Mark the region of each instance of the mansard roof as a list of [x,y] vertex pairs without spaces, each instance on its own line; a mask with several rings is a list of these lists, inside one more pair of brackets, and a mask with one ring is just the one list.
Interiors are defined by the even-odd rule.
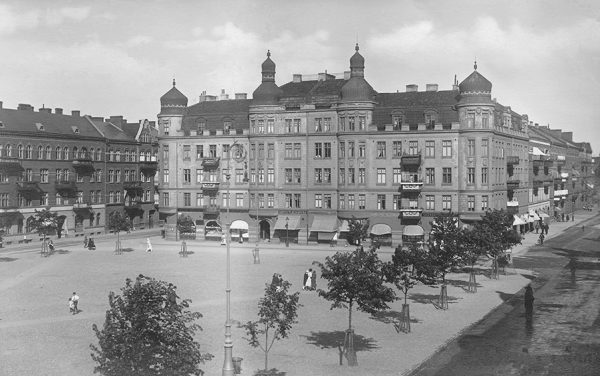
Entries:
[[[27,133],[34,133],[58,136],[59,135],[71,137],[103,137],[86,118],[82,116],[76,116],[43,112],[38,112],[31,110],[19,110],[2,108],[0,111],[0,121],[3,125],[0,131],[4,130]],[[78,133],[73,132],[74,127],[78,128]],[[40,126],[43,125],[42,131]]]

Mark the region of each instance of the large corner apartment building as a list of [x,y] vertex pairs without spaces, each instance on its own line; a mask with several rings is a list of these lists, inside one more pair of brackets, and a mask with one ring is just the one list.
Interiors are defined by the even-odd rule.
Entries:
[[251,240],[276,238],[302,242],[331,240],[347,231],[347,219],[369,219],[371,235],[384,242],[400,243],[402,235],[428,231],[432,217],[445,212],[453,212],[464,223],[476,222],[487,209],[507,209],[522,217],[540,211],[552,216],[561,211],[571,211],[586,204],[591,194],[592,157],[590,144],[573,142],[571,133],[540,126],[492,98],[492,84],[476,68],[459,84],[455,77],[451,90],[440,90],[436,84],[429,84],[423,92],[415,85],[407,85],[405,92],[379,93],[368,83],[365,73],[365,61],[357,45],[350,61],[350,70],[339,77],[325,73],[310,77],[294,75],[292,81],[278,87],[275,80],[276,66],[269,53],[262,65],[262,81],[249,99],[243,94],[236,94],[234,99],[203,94],[199,103],[188,106],[188,99],[174,86],[160,99],[161,110],[158,116],[160,215],[169,223],[174,223],[179,215],[191,216],[196,222],[200,236],[217,238],[228,222],[233,232]]

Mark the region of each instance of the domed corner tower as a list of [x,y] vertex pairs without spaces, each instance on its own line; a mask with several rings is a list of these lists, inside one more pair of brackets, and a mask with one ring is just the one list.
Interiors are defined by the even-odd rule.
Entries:
[[461,127],[466,128],[487,128],[492,129],[494,126],[494,109],[495,105],[491,97],[492,83],[477,71],[477,63],[475,62],[473,72],[459,84],[458,89],[459,89],[458,102],[456,106],[458,110]]
[[161,110],[158,116],[159,136],[164,136],[175,135],[177,131],[181,131],[183,117],[186,111],[188,100],[189,99],[177,89],[175,79],[173,79],[173,87],[160,98]]
[[341,102],[369,102],[373,101],[376,92],[364,78],[365,59],[359,52],[358,42],[355,47],[355,53],[350,59],[350,78],[343,86],[341,90]]
[[258,88],[253,92],[252,105],[277,105],[281,96],[283,95],[283,91],[275,83],[276,64],[270,59],[271,54],[269,49],[267,53],[267,59],[262,64],[262,81]]

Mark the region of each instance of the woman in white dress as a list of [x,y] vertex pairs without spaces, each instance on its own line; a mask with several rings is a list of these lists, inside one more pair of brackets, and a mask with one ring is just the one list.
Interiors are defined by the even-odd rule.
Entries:
[[149,238],[147,238],[147,247],[146,252],[152,252],[152,246]]
[[312,273],[313,273],[312,269],[309,269],[307,273],[308,273],[304,288],[308,290],[311,290],[311,283]]

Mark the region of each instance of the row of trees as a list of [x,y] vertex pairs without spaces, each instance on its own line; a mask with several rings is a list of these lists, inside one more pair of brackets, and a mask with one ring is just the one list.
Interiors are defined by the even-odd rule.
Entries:
[[446,275],[454,269],[460,267],[470,267],[470,284],[474,287],[469,290],[475,292],[476,283],[474,266],[482,256],[493,260],[493,275],[497,275],[498,258],[502,256],[506,250],[521,242],[520,236],[512,227],[513,216],[502,210],[493,210],[486,213],[482,220],[467,228],[460,228],[457,217],[450,213],[434,218],[429,238],[425,244],[414,243],[407,247],[397,247],[390,263],[379,260],[375,246],[366,250],[359,246],[353,252],[339,252],[326,258],[325,262],[312,262],[321,268],[321,276],[328,281],[326,289],[318,289],[318,295],[331,302],[330,309],[341,308],[348,310],[348,322],[347,337],[344,350],[349,365],[356,365],[356,354],[352,346],[352,313],[354,309],[371,314],[389,309],[389,304],[397,299],[404,298],[403,314],[408,312],[407,298],[410,290],[418,283],[430,285],[440,284],[440,306],[447,309],[447,299],[444,303],[446,284]]

